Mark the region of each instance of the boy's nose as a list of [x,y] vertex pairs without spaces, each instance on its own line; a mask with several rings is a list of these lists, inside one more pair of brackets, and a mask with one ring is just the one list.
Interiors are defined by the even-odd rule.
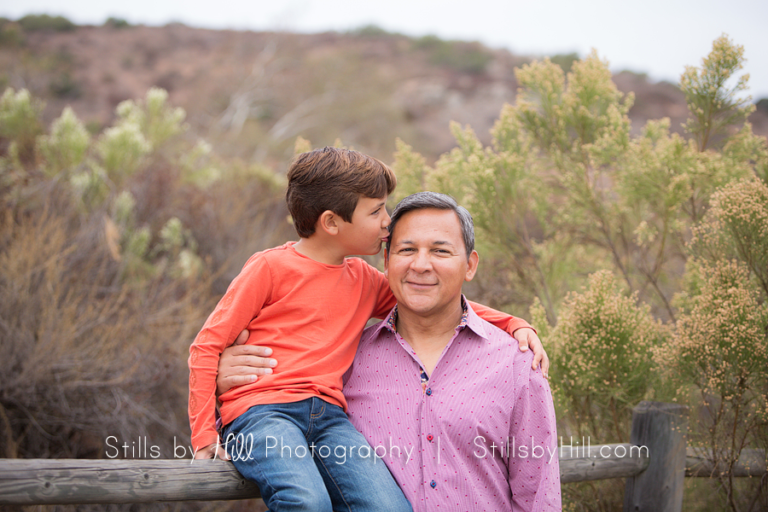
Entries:
[[388,211],[387,212],[385,208],[385,213],[384,218],[382,223],[382,227],[386,228],[387,227],[390,225],[391,221],[391,217]]

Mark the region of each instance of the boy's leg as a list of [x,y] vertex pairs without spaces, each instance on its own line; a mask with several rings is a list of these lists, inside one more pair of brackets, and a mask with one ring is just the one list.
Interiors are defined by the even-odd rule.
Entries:
[[314,461],[305,436],[309,420],[309,404],[303,403],[261,405],[252,407],[229,426],[223,441],[237,470],[246,478],[256,483],[259,487],[263,500],[272,512],[313,512],[318,511],[331,512],[332,504],[323,480]]
[[385,512],[410,512],[412,508],[382,460],[378,458],[361,433],[357,431],[341,408],[318,399],[312,399],[315,403],[312,412],[312,421],[307,438],[315,454],[315,461],[333,502],[333,510],[356,512],[370,511]]

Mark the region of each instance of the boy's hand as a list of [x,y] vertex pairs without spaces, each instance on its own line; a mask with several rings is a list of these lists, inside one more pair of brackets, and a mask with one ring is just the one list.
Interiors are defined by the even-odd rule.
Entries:
[[524,327],[514,331],[514,337],[518,340],[520,350],[525,351],[531,348],[534,353],[534,358],[532,364],[532,369],[537,370],[540,361],[541,363],[542,375],[547,379],[550,362],[542,343],[534,330],[530,328]]
[[243,330],[232,345],[224,350],[219,359],[217,381],[217,397],[234,387],[251,383],[257,380],[258,376],[272,374],[272,368],[278,364],[275,359],[267,358],[273,353],[271,348],[249,345],[245,345],[249,336],[249,330]]
[[222,446],[217,443],[215,443],[200,449],[194,454],[194,459],[213,459],[230,460],[228,455]]

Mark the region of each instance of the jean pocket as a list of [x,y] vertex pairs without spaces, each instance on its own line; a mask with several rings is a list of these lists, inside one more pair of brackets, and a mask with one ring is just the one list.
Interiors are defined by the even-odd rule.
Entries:
[[326,409],[326,405],[325,401],[318,399],[314,399],[315,401],[320,403],[320,407],[319,407],[317,412],[315,412],[315,407],[312,408],[312,412],[310,414],[310,418],[313,420],[318,419],[324,415]]

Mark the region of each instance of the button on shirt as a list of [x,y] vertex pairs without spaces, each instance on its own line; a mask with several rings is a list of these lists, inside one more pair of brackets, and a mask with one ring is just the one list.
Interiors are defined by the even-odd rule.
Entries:
[[352,367],[346,375],[344,389],[351,421],[367,439],[377,456],[381,456],[416,511],[501,510],[561,510],[560,483],[554,408],[549,385],[540,372],[531,370],[532,352],[519,352],[518,343],[510,335],[482,320],[464,302],[465,314],[431,374],[427,376],[418,357],[410,346],[395,330],[396,307],[385,320],[365,330]]

